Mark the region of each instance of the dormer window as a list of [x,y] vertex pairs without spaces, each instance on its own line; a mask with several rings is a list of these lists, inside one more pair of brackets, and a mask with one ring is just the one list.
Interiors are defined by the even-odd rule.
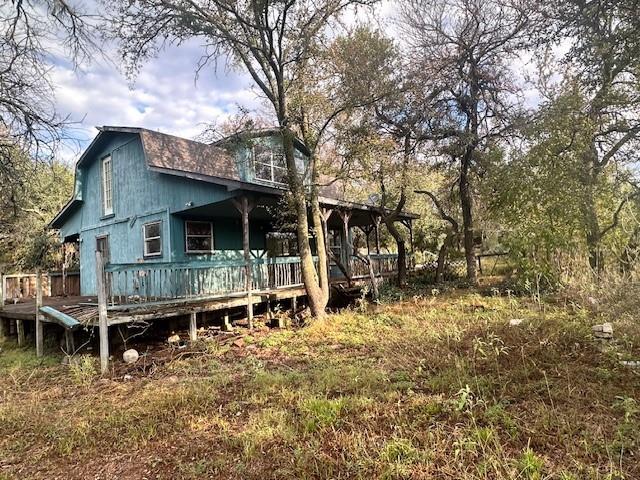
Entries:
[[113,190],[112,167],[112,159],[110,155],[102,159],[101,169],[102,173],[102,190],[103,212],[104,215],[111,215],[114,213],[113,206]]
[[286,162],[282,148],[274,148],[262,145],[255,145],[253,149],[253,153],[255,176],[256,179],[278,184],[286,184],[287,170]]

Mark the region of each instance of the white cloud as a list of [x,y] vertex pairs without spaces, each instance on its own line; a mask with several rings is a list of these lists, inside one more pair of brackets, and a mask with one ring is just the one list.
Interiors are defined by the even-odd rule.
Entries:
[[197,62],[202,51],[198,43],[193,41],[178,47],[170,48],[144,66],[135,81],[131,85],[115,64],[100,58],[78,70],[74,70],[68,63],[55,58],[51,71],[52,81],[56,88],[56,102],[59,113],[64,116],[69,115],[71,120],[79,122],[75,130],[78,143],[71,141],[61,149],[60,156],[68,162],[75,160],[81,151],[96,134],[95,126],[110,125],[143,127],[190,138],[200,133],[204,123],[222,121],[237,112],[239,106],[253,110],[261,109],[261,101],[253,90],[250,78],[236,71],[226,70],[221,62],[217,70],[212,67],[201,71],[197,82],[195,76]]

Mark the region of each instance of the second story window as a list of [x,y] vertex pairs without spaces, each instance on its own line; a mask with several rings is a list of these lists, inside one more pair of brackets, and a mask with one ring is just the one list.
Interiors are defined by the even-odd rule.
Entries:
[[112,166],[112,160],[111,156],[103,157],[101,166],[102,172],[102,189],[103,211],[104,216],[113,214],[113,189]]
[[255,178],[261,180],[281,184],[286,184],[287,169],[286,162],[282,149],[261,145],[255,145],[253,149],[254,158]]

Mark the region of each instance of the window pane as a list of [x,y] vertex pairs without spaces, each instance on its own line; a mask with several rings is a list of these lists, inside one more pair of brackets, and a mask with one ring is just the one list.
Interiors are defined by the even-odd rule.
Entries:
[[211,237],[187,237],[187,251],[212,251]]
[[286,169],[274,168],[274,177],[273,181],[281,183],[286,183],[287,178],[287,173]]
[[271,169],[269,165],[262,163],[256,163],[255,168],[255,172],[256,178],[262,179],[265,180],[271,180]]
[[145,225],[145,238],[160,237],[160,223],[152,223],[154,224],[149,224]]
[[278,149],[273,151],[273,165],[277,167],[286,169],[286,161],[283,153],[282,150]]
[[161,241],[158,237],[157,239],[149,240],[146,241],[146,254],[149,255],[157,254],[161,253]]
[[187,222],[187,235],[200,235],[211,236],[211,224],[207,222]]
[[103,189],[102,195],[103,201],[103,210],[105,214],[113,213],[113,200],[112,177],[112,164],[111,157],[107,157],[103,159],[102,164],[103,169],[102,173]]

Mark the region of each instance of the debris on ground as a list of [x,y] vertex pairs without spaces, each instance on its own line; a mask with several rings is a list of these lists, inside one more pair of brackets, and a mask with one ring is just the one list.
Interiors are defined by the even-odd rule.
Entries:
[[139,354],[137,350],[133,349],[128,349],[123,353],[122,357],[124,362],[128,364],[132,364],[139,360]]
[[173,334],[167,338],[167,342],[171,345],[176,345],[180,343],[180,339],[181,340],[179,335],[174,333],[175,334]]
[[522,324],[524,320],[522,319],[511,319],[509,323],[511,327],[512,326],[518,326]]
[[606,323],[595,325],[592,328],[595,337],[600,339],[604,339],[608,340],[613,338],[613,327],[611,323],[607,322]]
[[620,361],[619,363],[623,366],[629,367],[632,368],[640,368],[640,361],[636,360],[631,360],[633,361]]

